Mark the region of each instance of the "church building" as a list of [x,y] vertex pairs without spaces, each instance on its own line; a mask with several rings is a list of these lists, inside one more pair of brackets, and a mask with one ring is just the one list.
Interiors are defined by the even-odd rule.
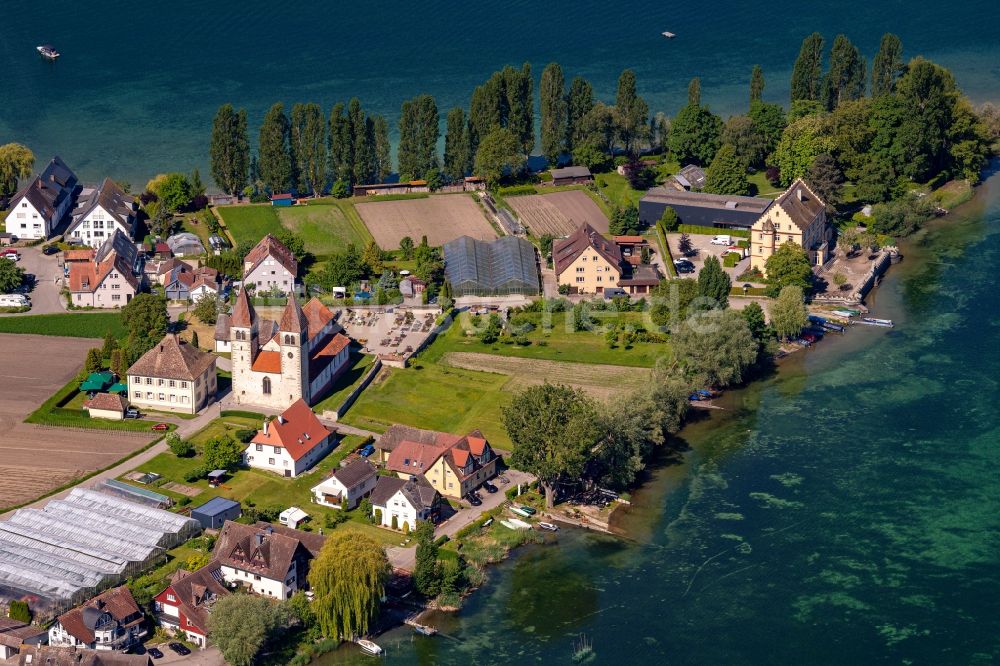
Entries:
[[233,396],[236,403],[263,406],[284,410],[300,399],[311,405],[320,400],[331,387],[335,379],[348,364],[350,340],[335,322],[333,313],[315,298],[302,307],[294,297],[290,297],[278,323],[259,317],[250,302],[245,290],[241,290],[230,318],[230,332]]

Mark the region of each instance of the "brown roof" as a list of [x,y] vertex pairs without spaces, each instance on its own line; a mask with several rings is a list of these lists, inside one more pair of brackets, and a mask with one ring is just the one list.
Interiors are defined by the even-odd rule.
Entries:
[[349,346],[351,339],[342,333],[338,333],[328,339],[328,342],[312,352],[310,358],[310,372],[315,376],[321,373],[333,360],[342,350]]
[[83,403],[83,408],[111,411],[123,412],[128,404],[126,398],[119,394],[107,393],[98,393],[95,397]]
[[360,459],[344,467],[335,470],[330,476],[337,479],[343,486],[349,490],[363,483],[376,475],[377,471],[376,467],[366,459]]
[[113,271],[117,271],[133,289],[139,289],[139,280],[135,275],[129,259],[117,250],[116,243],[131,243],[120,231],[116,229],[113,235],[107,239],[100,249],[93,255],[97,258],[86,261],[73,260],[70,264],[69,285],[70,292],[95,292],[103,282]]
[[825,208],[825,204],[809,187],[800,177],[794,181],[788,189],[775,200],[775,204],[784,210],[795,224],[803,231],[813,224],[817,217]]
[[299,334],[307,330],[307,318],[296,298],[292,295],[288,299],[281,318],[278,331]]
[[228,341],[230,338],[230,315],[222,313],[218,315],[215,328],[214,339],[218,341]]
[[93,650],[68,647],[33,646],[22,648],[15,663],[19,666],[150,666],[153,662],[149,655],[126,654],[110,650]]
[[[475,430],[465,437],[445,438],[438,438],[432,443],[401,440],[392,451],[386,464],[387,469],[400,473],[414,475],[424,474],[443,454],[449,461],[459,477],[465,477],[461,471],[468,463],[471,455],[480,456],[488,449],[488,443],[479,430]],[[477,462],[471,471],[476,471]]]
[[121,224],[126,227],[130,226],[129,218],[133,216],[133,210],[135,203],[135,198],[127,194],[110,178],[106,178],[98,189],[93,191],[85,198],[81,198],[74,213],[74,223],[71,227],[76,226],[76,220],[81,220],[96,208],[100,206],[117,220]]
[[28,625],[18,620],[14,620],[0,617],[0,645],[12,648],[18,648],[27,640],[39,636],[43,636],[47,635],[47,630],[41,627],[37,626]]
[[178,339],[175,334],[167,334],[162,341],[147,352],[134,364],[129,369],[127,374],[151,377],[194,381],[202,376],[217,360],[213,354],[201,351],[192,345]]
[[170,585],[181,609],[190,623],[207,633],[209,611],[216,598],[228,595],[229,591],[219,582],[219,563],[214,561],[194,572],[180,570],[173,575]]
[[245,289],[241,288],[234,306],[231,318],[231,327],[250,328],[256,319],[256,313],[248,297]]
[[307,335],[310,340],[316,337],[330,321],[334,319],[334,313],[326,306],[314,297],[307,302],[303,309],[307,322]]
[[82,643],[89,643],[94,642],[95,638],[94,630],[102,612],[107,612],[118,622],[125,627],[143,622],[143,616],[128,587],[123,585],[109,590],[60,616],[57,619],[65,631]]
[[592,248],[602,257],[616,268],[620,268],[622,261],[622,254],[617,245],[597,232],[594,228],[587,223],[583,223],[578,229],[565,239],[558,239],[554,241],[552,251],[555,264],[556,276],[560,275],[585,251]]
[[217,539],[214,553],[219,564],[246,571],[250,571],[274,580],[283,580],[296,557],[307,558],[315,555],[323,545],[323,537],[264,523],[248,525],[226,521]]
[[96,248],[88,248],[86,249],[81,249],[67,250],[63,252],[65,262],[84,261],[88,261],[94,258],[96,254]]
[[266,259],[270,256],[276,260],[294,276],[297,272],[298,263],[291,251],[272,235],[268,234],[247,254],[244,260],[244,276],[250,273]]
[[377,447],[382,450],[392,452],[404,440],[428,444],[436,444],[440,446],[449,446],[459,441],[462,437],[453,434],[415,428],[408,426],[396,424],[389,427],[379,438],[377,442]]
[[655,286],[659,285],[661,278],[655,267],[648,265],[638,265],[633,267],[631,275],[618,281],[618,286]]
[[[252,443],[286,448],[291,457],[296,461],[327,440],[331,433],[319,420],[301,397],[289,407],[279,416],[271,421],[253,437]],[[261,352],[262,355],[270,352]]]

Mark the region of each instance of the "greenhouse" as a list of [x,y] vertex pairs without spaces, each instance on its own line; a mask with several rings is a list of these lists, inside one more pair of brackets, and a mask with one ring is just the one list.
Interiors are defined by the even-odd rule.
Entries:
[[539,274],[534,245],[524,239],[508,236],[492,241],[484,241],[463,236],[444,244],[445,271],[455,296],[498,296],[515,294],[534,295],[539,294]]
[[40,611],[54,613],[88,599],[103,589],[150,567],[161,559],[166,549],[180,544],[198,533],[201,529],[198,522],[178,515],[93,491],[77,488],[66,499],[50,501],[44,509],[20,509],[8,520],[0,523],[0,600],[21,598],[28,595],[38,598],[32,605]]

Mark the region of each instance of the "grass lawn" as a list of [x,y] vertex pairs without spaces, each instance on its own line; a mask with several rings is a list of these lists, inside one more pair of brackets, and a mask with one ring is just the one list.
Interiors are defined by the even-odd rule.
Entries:
[[[600,191],[610,200],[613,205],[624,207],[630,204],[637,206],[640,199],[645,193],[641,191],[632,189],[627,179],[616,172],[612,172],[596,174],[595,181]],[[610,211],[604,211],[610,215]]]
[[771,198],[784,191],[784,188],[772,186],[766,177],[766,171],[760,170],[752,174],[748,175],[748,179],[751,185],[751,193],[756,196],[765,196]]
[[102,339],[109,329],[117,339],[124,337],[126,332],[121,322],[120,312],[69,312],[60,314],[31,315],[25,316],[0,318],[0,333],[32,334]]
[[[496,343],[489,345],[483,344],[477,337],[465,335],[466,329],[472,330],[471,322],[464,313],[444,334],[438,336],[421,356],[428,361],[438,361],[446,351],[475,352],[517,357],[561,361],[641,367],[652,367],[658,358],[669,353],[669,345],[662,343],[638,342],[628,350],[620,345],[613,349],[609,348],[602,332],[587,331],[577,332],[566,326],[567,312],[552,313],[551,329],[542,329],[542,313],[529,313],[522,315],[532,319],[537,327],[524,336],[533,343],[526,346]],[[600,324],[609,324],[617,321],[638,323],[648,329],[652,327],[652,323],[643,321],[644,313],[631,312],[614,314],[605,312],[594,312],[594,316]],[[542,341],[546,342],[545,347],[538,344]]]
[[181,226],[181,230],[192,233],[198,236],[206,250],[211,250],[208,239],[211,234],[208,224],[208,220],[214,220],[214,214],[207,208],[200,211],[183,215]]
[[256,244],[268,233],[276,234],[281,231],[282,227],[274,207],[269,204],[256,204],[225,206],[216,208],[236,243],[246,240]]
[[[152,436],[154,432],[150,428],[157,422],[154,420],[128,420],[116,421],[96,418],[92,419],[82,407],[86,395],[79,390],[79,380],[74,377],[24,420],[28,423],[65,427],[76,427],[100,430],[147,432]],[[170,430],[176,429],[171,423]]]
[[287,208],[277,209],[277,216],[282,226],[299,235],[303,240],[308,251],[318,258],[322,258],[344,251],[350,242],[361,250],[372,238],[350,199],[341,200],[326,198]]
[[500,421],[500,407],[509,403],[510,396],[501,389],[510,380],[509,376],[449,367],[419,358],[408,369],[386,369],[362,394],[341,421],[358,427],[381,431],[396,423],[458,434],[464,434],[475,428],[481,429],[490,441],[501,448],[510,448],[510,441]]
[[337,380],[330,395],[315,406],[312,410],[320,415],[325,411],[334,411],[341,405],[346,398],[362,380],[375,360],[375,356],[363,354],[352,349],[350,361],[351,365]]

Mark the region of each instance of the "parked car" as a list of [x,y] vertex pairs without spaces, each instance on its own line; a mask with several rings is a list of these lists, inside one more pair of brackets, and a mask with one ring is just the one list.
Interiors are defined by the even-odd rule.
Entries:
[[124,414],[124,418],[129,419],[137,419],[141,416],[139,412],[135,407],[130,407],[126,409]]
[[473,506],[480,506],[482,503],[481,499],[473,493],[468,493],[465,499]]
[[43,255],[49,256],[59,253],[59,248],[54,245],[49,245],[44,247],[42,251]]
[[169,425],[165,423],[157,423],[151,427],[152,430],[157,431],[165,431],[169,429]]
[[148,654],[155,659],[159,659],[164,656],[162,651],[156,647],[150,647],[147,651]]
[[483,483],[483,488],[485,488],[488,493],[493,494],[498,492],[498,488],[492,484],[488,481]]
[[729,246],[732,242],[732,238],[728,235],[716,235],[710,242],[711,245],[722,245]]
[[689,274],[695,272],[695,268],[694,264],[690,261],[685,259],[674,260],[674,266],[678,273],[683,274]]
[[15,262],[19,261],[21,257],[19,253],[15,250],[7,250],[0,253],[0,257],[8,259]]
[[360,456],[366,457],[370,456],[375,452],[375,448],[372,444],[368,444],[360,448],[358,452]]
[[173,642],[168,644],[169,649],[182,656],[186,656],[190,654],[191,650],[182,644],[177,642]]

